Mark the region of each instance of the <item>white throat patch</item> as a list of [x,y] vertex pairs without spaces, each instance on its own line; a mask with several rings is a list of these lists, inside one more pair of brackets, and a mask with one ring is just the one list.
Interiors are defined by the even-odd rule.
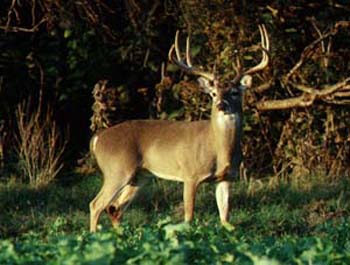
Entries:
[[219,111],[217,114],[217,124],[221,129],[235,127],[237,122],[239,121],[239,115],[235,114],[226,114],[222,111]]

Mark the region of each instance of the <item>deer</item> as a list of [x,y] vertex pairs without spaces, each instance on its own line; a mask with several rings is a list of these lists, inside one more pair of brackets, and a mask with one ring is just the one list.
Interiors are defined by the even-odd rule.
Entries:
[[219,76],[214,72],[208,72],[192,65],[190,53],[190,41],[188,36],[186,42],[186,60],[182,59],[179,43],[179,31],[176,32],[174,44],[170,48],[168,56],[171,62],[187,73],[198,77],[199,86],[212,97],[210,120],[188,121],[146,120],[130,120],[115,125],[98,132],[91,138],[90,148],[103,175],[103,183],[99,192],[89,205],[90,209],[90,232],[96,232],[99,218],[102,212],[106,211],[114,227],[118,226],[124,212],[142,185],[138,172],[145,169],[159,178],[183,183],[184,220],[187,224],[193,220],[196,191],[199,185],[204,182],[209,181],[216,183],[215,195],[221,224],[229,224],[229,208],[230,186],[233,179],[239,178],[239,168],[241,161],[241,144],[243,115],[242,110],[242,96],[243,90],[252,87],[252,74],[262,70],[269,64],[269,40],[267,31],[264,25],[259,25],[261,41],[260,49],[262,53],[261,61],[256,65],[248,69],[244,69],[239,62],[236,68],[235,76],[232,81],[223,83],[219,81]]

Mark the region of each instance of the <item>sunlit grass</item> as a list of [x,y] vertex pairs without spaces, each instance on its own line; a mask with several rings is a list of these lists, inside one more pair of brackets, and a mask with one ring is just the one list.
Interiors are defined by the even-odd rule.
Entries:
[[[239,226],[262,233],[273,234],[312,232],[313,227],[326,221],[348,216],[350,211],[350,199],[349,183],[346,179],[330,183],[322,178],[310,177],[304,179],[304,185],[292,183],[282,183],[272,185],[270,180],[253,180],[248,183],[235,182],[232,186],[231,209],[231,221],[234,225]],[[57,218],[62,217],[68,220],[69,231],[80,231],[88,228],[89,210],[88,204],[97,193],[102,183],[98,176],[87,176],[70,182],[54,183],[42,189],[33,189],[24,184],[14,182],[0,183],[0,205],[2,212],[0,223],[0,231],[3,237],[9,237],[16,236],[31,230],[38,231],[43,231]],[[137,226],[155,222],[163,215],[170,215],[174,223],[181,222],[183,213],[182,198],[182,183],[157,180],[150,178],[135,200],[127,210],[123,219],[125,223]],[[199,225],[203,224],[212,219],[219,223],[215,199],[215,184],[208,183],[201,186],[197,193],[195,215]],[[111,226],[108,219],[104,213],[100,223],[107,227]]]

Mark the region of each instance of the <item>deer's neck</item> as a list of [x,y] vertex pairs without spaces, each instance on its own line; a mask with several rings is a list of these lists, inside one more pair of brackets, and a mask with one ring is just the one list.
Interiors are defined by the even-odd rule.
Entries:
[[234,138],[238,132],[240,134],[241,129],[242,117],[242,113],[241,109],[240,109],[235,112],[228,114],[226,114],[222,111],[218,111],[214,106],[211,113],[211,128],[213,133],[215,137],[215,140],[219,142],[224,141],[228,143],[235,140]]
[[242,115],[241,111],[232,113],[230,114],[226,114],[221,111],[212,110],[211,123],[211,128],[213,136],[214,142],[214,146],[216,154],[216,174],[221,174],[221,172],[225,172],[229,169],[230,171],[237,166],[235,160],[240,161],[241,150],[240,145],[241,131]]

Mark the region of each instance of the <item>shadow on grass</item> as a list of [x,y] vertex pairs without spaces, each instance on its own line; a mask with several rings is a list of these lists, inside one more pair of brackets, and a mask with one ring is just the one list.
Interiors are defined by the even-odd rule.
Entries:
[[[90,176],[86,176],[77,174],[72,174],[59,181],[50,184],[44,187],[37,189],[32,188],[25,184],[12,181],[0,183],[0,207],[1,211],[0,226],[0,238],[10,237],[14,237],[32,230],[50,230],[57,220],[61,218],[65,219],[66,225],[66,230],[88,230],[89,210],[89,203],[98,193],[102,185],[102,179],[98,174]],[[130,207],[126,212],[126,219],[130,218],[131,222],[136,225],[150,221],[154,215],[148,213],[167,211],[173,203],[173,202],[180,203],[182,196],[181,194],[176,202],[177,191],[182,188],[182,184],[167,181],[158,183],[155,178],[148,178],[144,186]],[[110,226],[108,218],[103,213],[101,222]]]
[[16,236],[27,231],[37,229],[39,230],[46,226],[50,226],[56,219],[63,216],[65,217],[74,216],[75,220],[80,220],[84,219],[85,224],[88,213],[88,206],[90,201],[98,190],[101,180],[97,177],[84,177],[73,185],[58,182],[50,184],[42,188],[34,189],[25,184],[16,182],[0,183],[0,207],[1,211],[0,226],[0,237]]

